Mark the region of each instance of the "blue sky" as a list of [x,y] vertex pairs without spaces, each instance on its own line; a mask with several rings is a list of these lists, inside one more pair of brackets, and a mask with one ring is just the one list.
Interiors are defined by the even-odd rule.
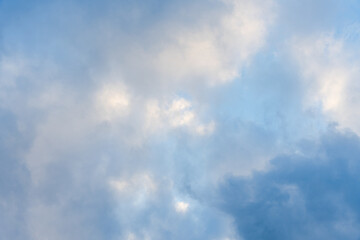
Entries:
[[177,240],[340,239],[360,239],[360,67],[360,0],[318,0],[212,0],[178,1],[52,0],[48,1],[0,0],[0,239],[27,240],[102,240]]

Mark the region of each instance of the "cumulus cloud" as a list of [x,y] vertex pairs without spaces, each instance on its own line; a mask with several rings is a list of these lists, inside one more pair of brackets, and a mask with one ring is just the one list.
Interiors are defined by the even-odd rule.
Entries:
[[304,89],[306,89],[306,97],[304,102],[305,108],[316,108],[320,109],[329,117],[330,121],[335,121],[343,128],[349,128],[359,134],[360,128],[357,120],[359,116],[358,110],[360,101],[357,93],[360,87],[358,79],[360,75],[358,60],[356,56],[359,50],[345,39],[340,37],[335,37],[334,34],[323,34],[321,35],[312,36],[302,39],[297,39],[293,41],[292,46],[294,55],[300,67],[300,71],[304,81]]
[[268,27],[273,20],[273,3],[270,1],[263,1],[261,6],[252,1],[222,1],[225,5],[225,9],[224,14],[220,15],[214,22],[202,22],[197,26],[191,26],[187,28],[180,28],[179,30],[171,29],[172,41],[160,50],[155,60],[155,66],[166,78],[173,79],[187,79],[196,78],[203,79],[207,82],[213,85],[230,81],[239,75],[242,67],[247,64],[253,55],[264,45]]
[[[295,24],[300,16],[290,17],[295,10],[320,9],[326,1],[306,1],[299,9],[295,2],[246,0],[124,1],[103,0],[45,1],[3,0],[0,4],[0,236],[9,239],[117,239],[205,239],[224,240],[255,239],[276,236],[294,239],[302,232],[307,236],[323,238],[335,236],[350,239],[357,237],[357,198],[347,197],[353,187],[345,188],[349,178],[356,183],[357,177],[344,165],[349,164],[357,170],[357,137],[331,132],[319,142],[318,136],[328,132],[329,119],[358,133],[357,108],[357,47],[352,53],[349,46],[355,46],[356,38],[349,27],[346,41],[336,35],[313,35],[327,23],[314,13],[301,28]],[[331,3],[325,11],[328,20],[336,8]],[[291,59],[282,54],[290,44],[293,54]],[[304,138],[311,142],[302,149],[299,144]],[[314,115],[309,109],[319,105],[321,110]],[[284,229],[282,220],[292,223],[292,227]],[[316,232],[309,229],[312,224],[319,227]],[[312,21],[318,21],[314,28],[308,25]],[[310,188],[318,182],[322,187]]]
[[176,201],[175,207],[176,211],[180,213],[186,213],[188,209],[189,205],[188,203],[180,201],[178,201],[177,203]]
[[249,178],[230,177],[220,186],[218,203],[221,208],[233,216],[240,235],[247,239],[318,239],[322,238],[331,239],[358,239],[360,234],[359,229],[359,217],[360,211],[358,204],[359,199],[358,188],[359,178],[357,172],[359,168],[360,139],[352,133],[340,133],[330,131],[319,143],[307,142],[303,144],[301,154],[281,156],[272,160],[271,170],[264,172],[258,172]]
[[146,127],[150,132],[155,132],[161,129],[163,130],[167,128],[170,129],[184,128],[189,130],[190,133],[201,136],[205,136],[213,133],[215,126],[214,120],[207,123],[201,123],[196,113],[192,106],[191,102],[183,98],[176,97],[172,101],[163,103],[159,103],[159,101],[152,99],[153,100],[148,100],[146,110],[147,108],[146,119]]
[[[246,0],[236,1],[222,1],[200,2],[192,3],[186,1],[182,4],[174,3],[164,4],[164,8],[172,12],[171,16],[165,15],[164,20],[160,14],[160,21],[152,21],[148,22],[150,30],[139,30],[135,33],[142,37],[134,37],[131,33],[125,33],[110,24],[111,34],[105,30],[103,41],[107,43],[103,48],[106,61],[111,68],[121,69],[123,76],[128,79],[129,84],[143,91],[146,86],[146,94],[165,91],[183,89],[190,91],[195,87],[207,87],[230,82],[239,76],[242,70],[246,67],[265,44],[269,29],[274,19],[275,5],[272,1],[264,1],[260,3]],[[137,39],[129,43],[126,38]],[[107,45],[113,46],[108,50]]]

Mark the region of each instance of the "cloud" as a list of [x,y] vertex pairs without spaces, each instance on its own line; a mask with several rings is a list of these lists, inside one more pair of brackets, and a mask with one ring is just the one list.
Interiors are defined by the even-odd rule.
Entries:
[[167,79],[187,79],[196,78],[203,79],[207,82],[213,85],[230,81],[239,76],[242,67],[247,64],[253,55],[264,45],[268,27],[271,23],[273,19],[273,7],[271,1],[262,2],[261,8],[256,2],[248,1],[222,1],[225,5],[226,9],[224,14],[217,19],[214,23],[206,22],[193,27],[183,28],[179,30],[172,29],[171,32],[173,40],[160,51],[155,59],[155,66]]
[[[123,75],[131,86],[141,91],[146,87],[146,93],[169,91],[183,89],[190,90],[197,86],[208,87],[230,82],[241,74],[242,69],[249,65],[252,59],[265,44],[269,29],[274,17],[275,7],[272,1],[262,1],[261,5],[256,2],[244,0],[240,1],[222,1],[204,2],[200,1],[195,3],[185,2],[179,5],[176,1],[168,4],[164,4],[163,8],[172,12],[171,16],[167,14],[160,15],[161,21],[156,21],[147,18],[149,29],[141,29],[136,31],[137,37],[133,36],[132,33],[125,33],[110,24],[110,32],[106,31],[103,36],[110,36],[101,40],[107,43],[103,48],[107,64],[112,68],[121,69]],[[137,40],[128,42],[128,38]],[[112,48],[108,49],[109,44]]]
[[302,145],[301,154],[279,156],[272,160],[270,170],[265,172],[257,172],[252,177],[244,178],[230,177],[220,186],[218,203],[224,211],[233,216],[240,235],[247,239],[313,239],[317,238],[336,239],[358,239],[360,234],[359,229],[359,222],[360,210],[358,204],[358,188],[359,178],[357,172],[360,166],[357,158],[360,153],[360,139],[352,133],[342,133],[330,131],[317,143],[307,142]]
[[[358,155],[355,137],[331,132],[317,145],[318,136],[325,133],[330,120],[357,131],[357,114],[349,110],[357,108],[357,55],[349,50],[356,40],[355,30],[348,29],[346,42],[335,35],[325,37],[311,34],[329,27],[328,20],[337,9],[333,2],[321,12],[326,18],[316,15],[326,1],[298,3],[293,2],[248,0],[120,1],[107,0],[43,1],[3,0],[0,4],[1,43],[0,50],[0,174],[0,235],[10,239],[195,239],[238,240],[261,236],[266,229],[277,229],[266,236],[294,236],[299,233],[295,227],[284,231],[282,219],[304,226],[301,230],[310,236],[350,238],[357,235],[357,207],[355,203],[336,194],[342,191],[347,196],[345,179],[340,189],[333,177],[358,179],[342,168],[342,162],[332,159],[348,159]],[[327,180],[333,184],[313,191],[306,186]],[[285,57],[286,42],[290,43],[294,58]],[[311,142],[301,150],[297,143],[306,138]],[[336,144],[326,142],[326,137],[343,146],[335,152]],[[313,14],[298,24],[309,8]],[[307,229],[313,223],[320,229],[316,232]],[[269,163],[278,154],[287,154],[294,157],[280,157]],[[322,204],[311,205],[311,195]],[[320,101],[321,111],[311,111]],[[269,210],[267,201],[273,202],[276,207]],[[312,168],[323,174],[313,176]],[[295,70],[294,59],[302,75]],[[286,176],[286,170],[295,174]],[[291,18],[298,9],[299,14]],[[348,149],[349,156],[342,149]]]
[[2,214],[0,218],[0,235],[13,238],[14,239],[26,239],[27,235],[26,226],[26,211],[28,203],[29,172],[21,157],[26,150],[29,143],[29,138],[24,130],[17,124],[15,115],[10,112],[2,109],[0,109],[0,117],[1,121],[0,132],[0,157],[1,161],[0,176],[0,210]]
[[185,202],[179,201],[180,202],[176,202],[175,207],[176,211],[180,213],[186,213],[188,209],[189,205],[189,204]]
[[109,121],[127,114],[128,109],[130,104],[130,97],[125,88],[120,82],[115,84],[109,84],[102,87],[97,94],[96,99],[96,104],[99,112],[97,113],[102,120]]
[[213,120],[208,123],[201,123],[198,115],[196,114],[190,101],[180,97],[176,97],[169,102],[166,101],[163,103],[153,99],[147,100],[146,111],[146,121],[145,126],[147,130],[154,133],[160,130],[161,128],[163,132],[166,128],[171,129],[176,129],[181,128],[188,129],[191,134],[202,136],[211,135],[215,128],[215,124]]
[[345,39],[340,37],[335,37],[334,34],[319,34],[321,35],[310,36],[305,38],[295,39],[292,43],[293,54],[298,63],[303,80],[303,84],[306,94],[304,104],[306,108],[319,108],[330,120],[338,123],[341,128],[348,128],[360,134],[360,127],[357,120],[360,117],[355,109],[359,108],[360,101],[357,93],[360,87],[358,81],[360,74],[356,55],[359,50]]

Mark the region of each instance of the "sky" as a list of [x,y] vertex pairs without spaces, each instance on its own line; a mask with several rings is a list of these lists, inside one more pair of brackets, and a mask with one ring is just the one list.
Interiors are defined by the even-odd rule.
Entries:
[[131,0],[0,0],[0,239],[25,240],[257,240],[300,240],[327,239],[360,240],[360,0],[355,0]]

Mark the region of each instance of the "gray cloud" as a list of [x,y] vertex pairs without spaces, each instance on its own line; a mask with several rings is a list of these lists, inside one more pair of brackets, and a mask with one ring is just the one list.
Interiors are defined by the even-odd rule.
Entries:
[[315,239],[319,238],[334,239],[358,239],[360,234],[358,230],[360,213],[359,203],[359,177],[357,173],[359,169],[360,139],[352,133],[341,133],[330,131],[318,143],[310,142],[303,143],[301,154],[281,156],[271,161],[271,170],[264,172],[258,172],[249,178],[240,178],[232,177],[226,180],[219,190],[220,195],[219,202],[222,209],[234,217],[239,233],[246,239]]

